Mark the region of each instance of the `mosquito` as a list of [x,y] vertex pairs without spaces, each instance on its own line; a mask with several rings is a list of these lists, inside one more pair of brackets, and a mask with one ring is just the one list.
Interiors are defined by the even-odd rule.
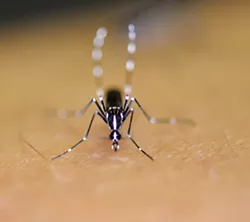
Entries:
[[110,88],[104,94],[103,83],[103,70],[101,65],[102,55],[103,57],[102,51],[107,34],[107,30],[105,27],[101,27],[97,30],[96,35],[93,40],[92,58],[94,63],[93,70],[93,74],[97,88],[96,90],[97,98],[92,98],[85,107],[78,111],[68,110],[58,110],[57,116],[60,118],[64,118],[72,116],[80,117],[84,115],[92,104],[96,105],[96,109],[93,114],[86,132],[85,136],[64,152],[52,158],[54,160],[67,154],[75,149],[80,144],[88,139],[95,117],[98,116],[103,120],[110,130],[109,138],[112,142],[111,148],[115,151],[119,151],[119,140],[122,138],[120,130],[124,122],[129,118],[129,125],[127,131],[127,136],[132,142],[137,149],[151,160],[154,161],[153,157],[143,150],[134,139],[131,135],[131,131],[134,114],[133,104],[137,105],[149,123],[184,124],[188,124],[193,125],[194,123],[192,119],[184,118],[159,118],[151,117],[144,109],[136,98],[131,96],[132,88],[132,77],[135,67],[135,63],[133,57],[136,51],[136,43],[135,45],[136,36],[135,25],[129,23],[128,28],[128,37],[129,41],[127,46],[128,58],[125,65],[126,71],[126,82],[124,86],[124,90],[125,98],[123,102],[121,89]]

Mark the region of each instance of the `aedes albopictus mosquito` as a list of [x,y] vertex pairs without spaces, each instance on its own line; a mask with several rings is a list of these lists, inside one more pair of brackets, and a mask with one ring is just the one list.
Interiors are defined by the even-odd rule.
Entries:
[[127,136],[137,148],[140,151],[150,159],[155,160],[140,147],[131,135],[131,128],[134,114],[134,110],[131,105],[135,103],[149,122],[150,123],[159,123],[174,124],[178,123],[183,124],[194,124],[193,119],[183,118],[155,118],[150,116],[144,109],[135,97],[130,96],[132,89],[132,76],[135,66],[133,56],[136,50],[135,40],[136,38],[135,26],[131,23],[128,27],[128,32],[129,42],[127,46],[128,55],[128,59],[125,66],[126,70],[126,83],[124,87],[125,98],[123,104],[122,94],[120,90],[116,89],[108,89],[104,96],[104,91],[102,87],[102,78],[103,70],[100,64],[102,57],[102,49],[107,33],[107,29],[103,27],[99,28],[93,41],[94,47],[92,51],[92,58],[94,63],[93,72],[97,88],[96,92],[98,99],[92,98],[84,108],[78,111],[62,110],[58,110],[58,118],[64,118],[72,116],[83,116],[91,105],[94,103],[97,108],[94,112],[91,119],[86,133],[84,137],[66,151],[52,158],[54,160],[65,155],[75,149],[78,145],[87,140],[93,123],[96,116],[98,116],[106,123],[110,130],[109,138],[112,142],[111,148],[116,152],[119,148],[119,141],[121,138],[120,130],[124,122],[129,118],[129,124],[127,132]]

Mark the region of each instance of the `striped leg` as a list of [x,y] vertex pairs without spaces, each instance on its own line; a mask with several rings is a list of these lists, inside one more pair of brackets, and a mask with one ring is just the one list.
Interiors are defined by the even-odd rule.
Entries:
[[125,67],[126,67],[126,77],[124,89],[125,95],[130,95],[132,91],[132,78],[135,66],[134,60],[133,57],[136,51],[136,46],[135,42],[136,36],[135,27],[133,24],[129,24],[128,29],[128,34],[129,42],[127,46],[128,56]]
[[70,118],[75,117],[82,117],[87,111],[91,105],[92,103],[96,103],[95,104],[100,112],[101,113],[104,115],[105,109],[105,105],[104,107],[102,100],[101,102],[102,108],[99,104],[96,99],[97,98],[92,98],[87,105],[83,108],[79,110],[63,109],[47,109],[45,110],[45,114],[47,117],[54,118],[56,117],[62,119]]
[[98,115],[103,119],[104,118],[100,112],[99,111],[95,111],[93,115],[92,116],[88,129],[84,137],[75,144],[70,148],[64,152],[52,158],[52,160],[54,160],[60,157],[65,155],[70,152],[74,149],[81,143],[86,140],[87,140],[88,137],[93,123],[95,116]]
[[101,27],[97,30],[96,35],[93,40],[92,61],[93,59],[93,74],[95,81],[96,86],[97,88],[96,93],[98,97],[102,97],[104,96],[103,83],[103,69],[101,63],[103,55],[102,48],[104,46],[106,35],[107,37],[107,30],[105,27]]
[[140,147],[135,141],[132,137],[130,133],[133,119],[134,112],[135,111],[131,108],[128,113],[127,116],[130,114],[131,116],[130,115],[130,119],[127,135],[129,139],[130,139],[140,152],[141,152],[145,155],[150,159],[153,161],[154,160],[153,157],[152,157],[148,154],[141,148]]
[[175,117],[169,118],[159,118],[151,117],[142,107],[136,98],[132,97],[125,111],[124,112],[124,116],[126,116],[133,102],[135,102],[143,114],[149,122],[150,123],[154,123],[171,124],[171,125],[180,124],[195,125],[195,123],[192,119],[188,118],[173,118]]

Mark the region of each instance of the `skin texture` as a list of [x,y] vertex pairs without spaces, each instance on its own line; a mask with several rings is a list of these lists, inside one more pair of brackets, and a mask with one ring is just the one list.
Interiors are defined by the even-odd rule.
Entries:
[[[1,39],[0,70],[1,107],[0,146],[0,221],[38,222],[43,221],[172,221],[220,221],[249,221],[250,192],[249,188],[250,138],[249,103],[250,87],[249,66],[250,38],[248,5],[230,5],[220,4],[194,6],[191,13],[197,17],[197,22],[184,30],[178,38],[174,35],[165,42],[160,43],[141,44],[138,36],[138,49],[136,57],[136,71],[133,80],[133,94],[151,115],[159,117],[175,116],[193,118],[197,123],[195,127],[186,126],[154,125],[148,123],[136,107],[132,135],[141,147],[157,160],[152,162],[135,149],[132,143],[127,139],[121,140],[119,152],[111,151],[111,142],[107,139],[109,131],[101,119],[97,119],[93,126],[89,139],[68,155],[52,162],[48,159],[67,149],[85,135],[94,107],[82,118],[62,120],[43,116],[43,108],[58,108],[81,109],[95,94],[95,87],[91,72],[92,64],[91,59],[92,39],[96,30],[100,25],[100,19],[88,18],[75,15],[63,20],[52,17],[48,22],[39,22],[18,28],[3,29]],[[126,42],[117,28],[118,24],[109,22],[108,27],[112,35],[107,37],[104,54],[105,86],[116,85],[121,87],[124,82],[124,63],[126,59]],[[46,161],[24,141],[28,141],[34,148],[45,156]],[[128,124],[125,123],[122,131],[125,136]]]

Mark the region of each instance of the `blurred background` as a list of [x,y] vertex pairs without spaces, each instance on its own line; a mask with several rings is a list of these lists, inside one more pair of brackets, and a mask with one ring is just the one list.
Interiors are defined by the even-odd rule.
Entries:
[[1,23],[12,22],[17,22],[22,20],[26,20],[33,19],[39,17],[43,17],[51,13],[53,14],[61,12],[68,12],[71,10],[75,11],[81,10],[86,12],[90,10],[94,10],[108,8],[116,6],[126,5],[128,6],[134,5],[133,10],[130,6],[130,12],[135,16],[136,16],[144,11],[152,8],[153,7],[161,5],[163,3],[172,5],[178,3],[184,4],[188,2],[195,2],[190,0],[174,0],[176,1],[168,0],[157,0],[153,1],[148,0],[138,1],[133,3],[133,1],[111,1],[113,0],[104,1],[98,0],[100,1],[81,0],[65,1],[49,1],[47,0],[34,2],[29,0],[25,0],[21,2],[17,1],[6,1],[2,3],[1,10]]
[[[0,221],[82,221],[86,220],[91,221],[218,221],[222,222],[239,221],[249,221],[249,170],[250,157],[249,152],[250,108],[249,101],[250,89],[249,85],[250,29],[250,4],[246,1],[179,0],[105,1],[20,1],[10,1],[1,3],[0,12],[0,102]],[[94,96],[96,88],[92,74],[92,66],[91,53],[93,45],[93,38],[99,26],[106,26],[108,30],[107,40],[104,47],[104,88],[114,85],[122,88],[125,81],[125,62],[127,58],[127,27],[129,23],[135,23],[137,36],[136,66],[133,78],[133,94],[152,116],[167,117],[187,117],[195,120],[196,124],[194,128],[182,125],[176,126],[152,125],[148,124],[137,108],[132,132],[137,142],[157,160],[153,164],[138,152],[128,140],[122,140],[119,152],[115,153],[110,149],[111,143],[107,140],[108,130],[101,120],[97,120],[93,126],[89,140],[67,156],[55,162],[43,160],[24,140],[31,144],[48,159],[67,149],[85,134],[93,109],[83,118],[63,120],[44,118],[43,111],[47,108],[59,108],[80,109]],[[126,134],[126,123],[122,132]]]

